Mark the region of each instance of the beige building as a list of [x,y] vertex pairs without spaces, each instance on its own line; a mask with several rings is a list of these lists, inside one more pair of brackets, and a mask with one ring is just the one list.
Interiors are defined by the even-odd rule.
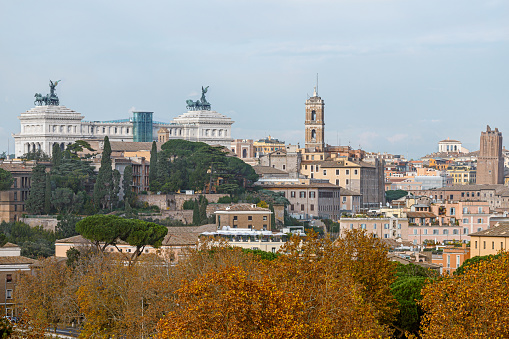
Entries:
[[25,201],[28,196],[31,183],[32,168],[37,164],[34,162],[19,163],[11,162],[5,162],[0,163],[0,168],[1,168],[11,173],[14,180],[10,190],[0,191],[0,221],[7,221],[5,222],[18,221],[25,212]]
[[499,251],[508,249],[509,241],[509,222],[500,222],[493,227],[482,231],[470,234],[470,239],[471,257],[478,256],[493,255],[498,253]]
[[263,166],[275,168],[289,173],[298,173],[300,168],[302,157],[301,153],[294,151],[281,150],[277,150],[264,155],[260,157],[260,165]]
[[266,230],[270,231],[272,226],[271,223],[271,217],[272,213],[270,209],[258,207],[254,204],[247,204],[243,203],[241,204],[234,204],[223,207],[214,212],[216,216],[216,224],[218,227],[229,226],[233,228],[246,228],[254,230]]
[[465,166],[454,166],[447,168],[447,173],[453,180],[453,185],[467,185],[476,184],[476,169],[471,167]]
[[322,161],[312,160],[302,160],[301,167],[301,173],[310,178],[321,179],[326,179],[332,184],[360,193],[361,197],[361,208],[367,209],[372,208],[378,208],[385,200],[383,165],[377,158],[374,164],[361,161],[356,161],[343,158],[344,159]]
[[300,179],[299,183],[293,184],[269,184],[263,185],[264,189],[276,192],[281,192],[285,198],[289,200],[290,204],[287,208],[290,215],[295,218],[300,219],[311,219],[315,217],[336,220],[340,218],[341,214],[341,200],[340,187],[326,182],[314,182],[308,179]]
[[259,158],[260,157],[275,151],[281,150],[285,150],[285,142],[273,138],[269,135],[267,138],[254,141],[254,145],[255,157]]
[[30,270],[30,265],[36,261],[34,260],[20,255],[21,250],[19,246],[11,243],[7,243],[2,247],[0,247],[0,314],[10,316],[16,316],[20,310],[15,303],[14,298],[14,294],[17,281],[18,282],[21,272]]
[[364,230],[369,234],[373,234],[373,237],[384,239],[395,239],[399,238],[404,241],[408,241],[408,225],[409,227],[408,219],[404,218],[342,218],[340,221],[340,235],[343,234],[347,230],[351,230],[355,229]]
[[357,192],[344,188],[340,188],[341,214],[346,213],[355,214],[360,212],[361,202],[361,194]]

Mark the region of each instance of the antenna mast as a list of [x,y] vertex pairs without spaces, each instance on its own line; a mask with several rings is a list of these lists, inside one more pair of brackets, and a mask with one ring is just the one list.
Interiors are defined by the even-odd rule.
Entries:
[[318,74],[317,72],[316,79],[316,90],[318,96]]

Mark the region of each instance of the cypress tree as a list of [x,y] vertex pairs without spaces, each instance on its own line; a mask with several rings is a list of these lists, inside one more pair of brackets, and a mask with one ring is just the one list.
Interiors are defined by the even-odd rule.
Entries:
[[52,149],[52,157],[51,161],[54,168],[58,167],[61,163],[62,159],[62,153],[60,147],[57,143],[54,143]]
[[108,136],[105,136],[104,141],[104,146],[101,160],[101,164],[94,188],[94,204],[96,208],[100,208],[105,209],[110,206],[110,201],[113,189],[113,174],[111,156],[111,148]]
[[132,186],[133,170],[131,163],[130,165],[126,166],[124,170],[122,184],[122,186],[124,194],[124,201],[128,201],[130,206],[133,203],[134,193],[132,190]]
[[28,197],[26,201],[26,208],[29,213],[34,214],[41,214],[44,212],[45,204],[46,175],[44,165],[38,165],[33,168],[32,172],[31,185]]
[[200,196],[199,202],[200,200],[199,208],[200,220],[200,224],[204,224],[208,222],[206,211],[208,203],[208,201],[204,196]]
[[272,203],[270,203],[269,206],[270,211],[272,212],[271,217],[271,229],[276,229],[276,221],[274,208]]
[[193,225],[197,226],[201,225],[201,220],[200,215],[199,204],[198,200],[194,200],[193,217]]
[[121,176],[120,172],[116,169],[112,171],[113,183],[113,187],[111,197],[111,209],[116,208],[118,205],[119,200],[120,184],[120,180]]
[[45,192],[44,209],[46,214],[50,214],[51,210],[51,190],[52,192],[51,185],[50,174],[48,173],[46,174],[45,187]]
[[150,191],[154,191],[158,190],[158,186],[156,185],[157,177],[157,146],[155,141],[153,141],[150,156],[149,177],[149,187]]

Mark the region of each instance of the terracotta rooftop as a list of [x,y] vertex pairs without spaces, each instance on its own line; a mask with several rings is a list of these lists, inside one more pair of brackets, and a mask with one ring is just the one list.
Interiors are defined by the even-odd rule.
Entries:
[[350,190],[341,187],[340,190],[340,195],[343,196],[361,196],[361,194],[357,192]]
[[469,236],[473,236],[498,237],[509,237],[509,222],[499,222],[493,227],[486,230],[481,231],[469,234],[471,235]]
[[21,264],[31,264],[35,262],[36,262],[36,260],[22,256],[0,256],[0,265],[4,265]]
[[420,212],[409,211],[411,212],[406,212],[407,218],[436,218],[437,216],[433,213],[424,211]]
[[257,165],[255,166],[253,166],[253,168],[258,175],[269,174],[287,174],[289,173],[269,166],[265,166]]
[[21,163],[17,164],[16,162],[15,164],[9,163],[0,163],[0,168],[10,172],[31,172],[33,167],[34,166],[29,166]]
[[21,247],[17,245],[9,242],[8,242],[3,246],[1,247],[4,248],[18,248]]

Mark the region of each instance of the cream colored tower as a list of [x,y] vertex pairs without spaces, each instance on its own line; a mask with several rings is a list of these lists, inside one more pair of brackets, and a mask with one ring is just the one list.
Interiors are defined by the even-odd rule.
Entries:
[[306,111],[305,124],[305,146],[306,150],[310,151],[323,152],[325,147],[324,140],[324,101],[318,95],[315,86],[313,96],[306,100],[305,107]]

